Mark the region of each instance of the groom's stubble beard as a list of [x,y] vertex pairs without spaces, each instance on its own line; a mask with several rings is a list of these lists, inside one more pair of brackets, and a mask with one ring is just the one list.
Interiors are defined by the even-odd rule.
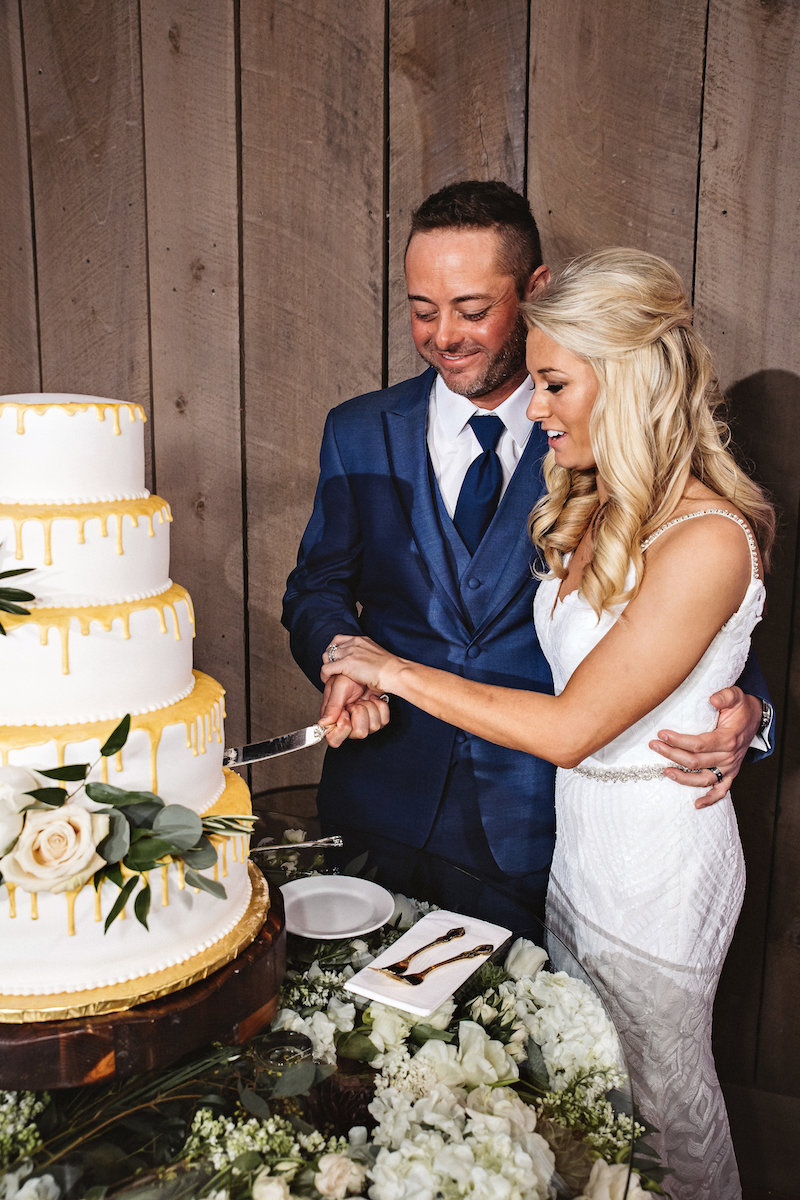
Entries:
[[[457,378],[444,380],[448,388],[454,393],[476,400],[491,393],[501,386],[510,378],[524,368],[525,364],[527,334],[528,330],[521,313],[518,313],[514,327],[504,345],[492,356],[488,357],[483,371],[477,378],[461,383]],[[466,351],[474,349],[485,353],[482,346],[472,346],[467,342],[462,342],[452,350],[460,349]],[[424,362],[437,367],[433,356],[428,357],[423,349],[418,351]]]

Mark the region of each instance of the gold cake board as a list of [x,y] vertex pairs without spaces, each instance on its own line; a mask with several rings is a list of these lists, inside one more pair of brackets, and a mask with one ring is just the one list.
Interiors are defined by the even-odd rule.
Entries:
[[253,864],[248,864],[252,887],[250,907],[232,935],[181,966],[139,981],[139,990],[133,991],[135,981],[119,987],[119,995],[84,993],[60,997],[0,997],[0,1087],[34,1089],[76,1086],[164,1067],[181,1056],[214,1041],[240,1044],[261,1031],[275,1016],[279,988],[285,968],[285,934],[282,896]]

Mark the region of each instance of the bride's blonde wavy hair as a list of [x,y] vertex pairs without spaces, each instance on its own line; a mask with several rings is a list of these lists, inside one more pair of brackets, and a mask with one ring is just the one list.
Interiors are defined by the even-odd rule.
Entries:
[[[521,305],[528,328],[537,327],[593,368],[599,388],[590,416],[590,435],[597,471],[559,468],[551,451],[544,459],[545,494],[530,514],[529,531],[551,573],[565,577],[564,556],[575,549],[590,523],[594,521],[594,549],[580,586],[596,612],[634,597],[640,588],[644,567],[641,543],[673,514],[691,474],[740,509],[751,525],[766,563],[774,536],[774,512],[762,489],[741,470],[728,448],[731,434],[719,411],[723,401],[709,351],[691,327],[691,308],[677,272],[663,259],[634,249],[610,249],[582,256],[571,263],[542,295]],[[598,472],[608,487],[608,500],[601,508],[596,481]],[[629,564],[634,566],[634,584],[625,588]]]

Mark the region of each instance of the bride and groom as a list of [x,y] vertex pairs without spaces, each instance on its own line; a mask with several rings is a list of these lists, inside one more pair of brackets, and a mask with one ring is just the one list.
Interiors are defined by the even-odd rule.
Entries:
[[[541,557],[534,616],[538,641],[552,669],[555,695],[509,671],[468,671],[457,657],[408,652],[401,613],[384,631],[391,653],[359,634],[378,628],[366,601],[358,622],[327,623],[325,648],[317,642],[329,715],[345,696],[351,712],[339,717],[332,741],[348,732],[380,738],[390,714],[383,694],[391,694],[392,722],[410,710],[463,733],[471,745],[506,746],[510,754],[556,762],[557,835],[547,901],[549,923],[592,972],[611,1008],[625,1045],[642,1111],[662,1132],[661,1148],[673,1197],[734,1197],[738,1190],[735,1164],[710,1049],[711,1005],[741,899],[744,878],[741,851],[729,795],[699,812],[687,784],[711,788],[712,801],[725,792],[746,734],[740,729],[735,754],[711,739],[688,739],[700,753],[674,755],[693,775],[665,767],[654,730],[714,728],[710,694],[745,711],[747,702],[728,690],[746,663],[750,634],[764,603],[760,552],[767,554],[773,530],[770,505],[728,454],[709,354],[691,329],[689,307],[677,276],[662,260],[633,251],[607,251],[578,260],[550,286],[540,272],[523,305],[529,417],[546,431],[545,492],[531,514],[530,532]],[[458,265],[443,243],[447,233],[413,234],[407,262],[415,339],[450,388],[431,400],[427,440],[436,485],[429,488],[447,508],[449,458],[436,426],[448,423],[447,401],[480,353],[481,332],[458,334],[458,322],[433,293]],[[513,294],[482,294],[457,277],[454,291],[467,329],[513,305],[514,279],[499,250],[496,261]],[[436,238],[440,271],[423,290],[415,286],[414,237]],[[478,549],[455,578],[483,586]],[[316,538],[312,520],[297,572],[308,571]],[[348,522],[342,467],[332,495]],[[389,563],[399,544],[387,538],[382,559]],[[496,816],[515,829],[507,806]]]

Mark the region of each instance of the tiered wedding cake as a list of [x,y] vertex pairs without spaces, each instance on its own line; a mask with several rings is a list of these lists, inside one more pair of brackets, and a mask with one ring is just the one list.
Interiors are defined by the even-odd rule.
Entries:
[[[254,934],[248,850],[246,834],[220,835],[226,816],[251,813],[249,793],[242,779],[223,769],[223,689],[215,680],[192,670],[193,612],[189,593],[169,579],[169,506],[144,489],[144,410],[137,405],[84,395],[0,395],[0,576],[0,584],[14,584],[34,595],[27,615],[0,613],[0,784],[0,952],[0,1019],[16,1020],[15,1009],[45,1018],[51,1013],[108,1010],[182,986],[234,955]],[[78,783],[63,781],[70,798],[61,808],[33,802],[29,787],[59,787],[60,779],[31,779],[30,772],[93,763],[88,780],[159,795],[167,805],[178,804],[206,820],[218,861],[206,874],[224,885],[225,899],[185,883],[191,868],[174,855],[134,880],[150,897],[144,927],[133,895],[106,932],[107,918],[130,871],[92,885],[110,824]],[[100,750],[126,713],[132,714],[130,732],[120,751],[103,756]],[[17,568],[34,569],[13,579],[7,573]]]

